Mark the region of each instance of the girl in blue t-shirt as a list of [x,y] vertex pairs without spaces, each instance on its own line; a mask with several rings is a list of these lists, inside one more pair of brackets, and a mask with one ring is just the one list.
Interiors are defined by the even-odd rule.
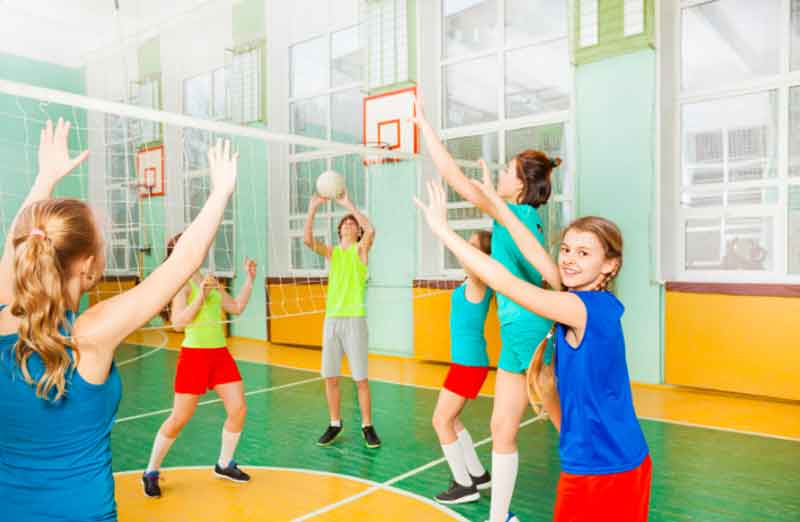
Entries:
[[[583,217],[569,225],[562,235],[557,265],[567,292],[545,290],[516,277],[497,262],[471,246],[448,226],[446,194],[438,184],[429,183],[430,206],[417,201],[433,231],[465,266],[494,289],[528,309],[557,322],[555,373],[561,405],[560,456],[563,469],[559,483],[554,517],[555,521],[588,521],[621,520],[637,522],[647,520],[652,470],[648,447],[634,411],[621,322],[624,307],[608,289],[622,265],[622,235],[615,224],[600,217]],[[544,266],[550,257],[512,212],[508,210],[493,188],[489,176],[484,176],[483,184],[476,184],[495,210],[498,220],[507,227],[511,235],[534,266]]]
[[[489,362],[484,334],[485,323],[493,291],[466,268],[466,279],[451,295],[450,327],[451,365],[433,415],[432,423],[453,476],[453,480],[449,489],[435,496],[435,500],[444,504],[455,504],[476,501],[481,497],[479,491],[491,488],[491,477],[478,458],[471,436],[459,417],[468,399],[476,399],[487,377]],[[491,254],[491,232],[480,230],[471,235],[469,243],[488,255]]]
[[[519,459],[517,448],[517,433],[528,403],[525,374],[536,348],[551,328],[552,321],[521,306],[501,292],[497,292],[497,305],[502,346],[498,363],[491,422],[492,444],[492,493],[490,505],[490,522],[505,522],[513,519],[508,512],[516,481]],[[516,277],[540,287],[546,282],[551,288],[561,288],[556,265],[550,260],[537,266],[532,265],[524,256],[504,225],[497,220],[497,212],[486,197],[461,170],[424,116],[421,101],[416,99],[413,120],[422,131],[430,155],[439,173],[458,194],[494,219],[490,256]],[[551,174],[562,163],[559,158],[552,159],[540,150],[524,150],[510,159],[506,168],[499,170],[496,190],[501,195],[503,208],[516,216],[539,243],[545,243],[544,228],[537,209],[548,202],[551,192]],[[484,172],[488,171],[487,165],[481,161]],[[551,411],[552,405],[545,403],[545,408]]]

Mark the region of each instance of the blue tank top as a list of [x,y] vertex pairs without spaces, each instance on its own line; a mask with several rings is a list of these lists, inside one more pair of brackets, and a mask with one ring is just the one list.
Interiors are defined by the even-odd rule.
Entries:
[[[5,519],[19,522],[38,521],[116,521],[116,509],[111,462],[110,435],[121,396],[121,380],[113,363],[106,383],[99,385],[88,383],[75,371],[68,375],[66,395],[56,402],[36,397],[35,385],[26,383],[15,360],[14,347],[18,335],[0,335],[0,456],[0,503]],[[40,357],[34,354],[28,360],[28,368],[35,382],[43,372],[44,366]],[[68,321],[75,318],[70,314]]]
[[489,362],[486,347],[486,343],[484,335],[484,327],[493,290],[486,288],[484,298],[478,303],[472,303],[466,299],[466,284],[462,284],[453,291],[451,297],[450,329],[451,347],[451,356],[452,362],[465,366],[488,366]]
[[621,321],[625,306],[608,291],[575,292],[584,303],[587,313],[587,321],[583,339],[577,348],[570,347],[565,338],[566,330],[560,323],[557,327],[556,347],[557,353],[555,369],[562,410],[562,419],[559,450],[563,471],[580,475],[599,475],[624,472],[637,468],[646,457],[649,450],[634,409],[631,388],[625,356],[625,345]]
[[[491,244],[491,257],[499,262],[515,276],[537,286],[542,286],[542,277],[538,270],[528,261],[520,251],[506,227],[495,221],[493,225]],[[498,316],[501,326],[511,323],[532,323],[532,328],[541,330],[546,332],[551,326],[551,322],[527,310],[498,292],[497,296],[498,306]],[[542,246],[546,244],[541,220],[536,209],[529,205],[508,204],[509,208],[515,215],[533,234]]]

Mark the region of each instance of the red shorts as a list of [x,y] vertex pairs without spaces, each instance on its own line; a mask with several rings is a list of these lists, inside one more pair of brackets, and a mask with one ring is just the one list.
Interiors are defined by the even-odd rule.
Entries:
[[652,472],[652,463],[649,454],[638,467],[626,472],[603,475],[576,475],[562,472],[558,484],[554,515],[554,522],[647,522]]
[[444,383],[444,388],[458,395],[468,399],[475,399],[477,396],[488,374],[488,367],[480,366],[465,366],[453,363],[450,368]]
[[226,347],[210,349],[202,348],[190,348],[182,347],[177,364],[174,388],[175,392],[188,394],[201,395],[218,385],[242,380],[236,364]]

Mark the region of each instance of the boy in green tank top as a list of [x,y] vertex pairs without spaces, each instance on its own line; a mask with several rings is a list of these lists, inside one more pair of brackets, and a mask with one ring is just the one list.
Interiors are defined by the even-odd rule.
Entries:
[[357,383],[362,422],[362,432],[367,448],[378,448],[381,442],[372,424],[371,411],[371,395],[367,377],[368,355],[368,336],[365,301],[368,255],[374,239],[374,230],[370,222],[353,204],[345,192],[335,201],[349,212],[338,224],[339,245],[330,246],[315,239],[313,233],[313,223],[318,208],[329,200],[316,195],[312,197],[304,230],[304,242],[306,246],[329,261],[329,269],[325,320],[323,334],[321,375],[325,378],[325,389],[331,423],[318,441],[317,445],[326,446],[332,444],[342,431],[339,382],[343,355],[347,356],[353,380]]

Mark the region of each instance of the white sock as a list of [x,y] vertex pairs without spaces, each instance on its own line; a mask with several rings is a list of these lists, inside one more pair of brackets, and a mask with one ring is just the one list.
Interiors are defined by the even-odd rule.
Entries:
[[462,486],[469,486],[473,483],[469,476],[466,465],[464,461],[464,455],[460,444],[458,440],[450,444],[441,445],[442,450],[447,461],[455,481]]
[[475,477],[480,477],[484,475],[486,471],[479,458],[475,449],[473,441],[466,428],[456,434],[463,452],[466,465],[469,474]]
[[218,461],[218,465],[223,468],[226,468],[230,463],[233,458],[241,433],[232,433],[223,428],[222,433],[222,439],[220,455]]
[[490,522],[505,522],[509,509],[515,485],[517,474],[519,457],[518,452],[507,454],[503,454],[492,452],[492,487],[490,507]]
[[338,420],[331,420],[330,422],[330,426],[337,427],[341,427],[341,421],[340,419]]
[[156,436],[152,447],[150,459],[147,467],[146,472],[158,471],[159,470],[164,459],[172,445],[176,439],[163,436],[159,431]]

